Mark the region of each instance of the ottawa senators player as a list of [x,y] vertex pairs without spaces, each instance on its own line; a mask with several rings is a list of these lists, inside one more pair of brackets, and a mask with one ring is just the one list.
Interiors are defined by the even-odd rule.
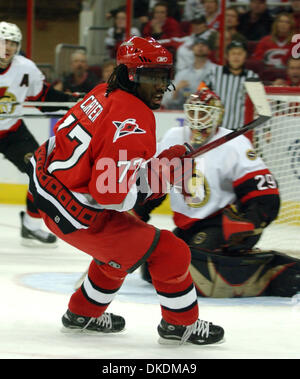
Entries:
[[[132,272],[146,261],[161,304],[162,320],[157,329],[162,342],[178,341],[199,344],[215,343],[223,338],[224,332],[222,328],[211,323],[198,319],[198,308],[196,291],[189,271],[190,251],[186,243],[167,230],[159,230],[128,213],[137,201],[139,194],[136,173],[141,166],[141,162],[151,162],[156,151],[155,120],[152,110],[159,108],[164,93],[171,84],[172,55],[152,38],[132,37],[121,44],[117,53],[117,65],[107,84],[100,84],[68,112],[55,128],[55,136],[38,149],[31,160],[30,189],[46,225],[60,238],[93,257],[87,276],[82,285],[71,297],[68,309],[61,320],[67,330],[105,332],[118,332],[124,329],[125,321],[122,317],[105,312],[121,286],[127,274]],[[159,157],[167,159],[183,157],[187,148],[178,144],[162,152]]]
[[[26,100],[31,101],[60,101],[65,102],[76,100],[73,96],[52,89],[49,84],[45,83],[44,76],[34,63],[30,60],[18,54],[21,48],[22,36],[21,32],[17,25],[5,22],[0,22],[0,43],[5,44],[2,58],[0,55],[0,115],[21,115],[23,107],[19,104]],[[26,172],[26,158],[31,155],[38,146],[37,142],[28,130],[22,119],[0,117],[0,152],[22,172]],[[56,240],[55,236],[40,229],[42,223],[41,218],[36,208],[33,203],[31,194],[28,192],[26,201],[27,205],[26,213],[21,212],[21,228],[22,244],[26,246],[35,246],[54,247]]]
[[[251,249],[258,241],[263,231],[277,216],[280,203],[278,188],[275,179],[263,161],[256,154],[249,140],[245,136],[240,136],[196,158],[192,177],[188,185],[189,197],[175,191],[170,192],[171,206],[176,227],[174,234],[185,241],[190,247],[192,255],[191,273],[199,295],[210,297],[232,297],[268,295],[275,296],[292,296],[300,290],[300,260],[274,252],[260,252]],[[223,112],[223,107],[218,96],[207,88],[203,88],[198,92],[191,95],[184,108],[187,123],[186,127],[173,127],[165,134],[159,145],[158,152],[176,144],[191,143],[195,148],[231,132],[221,127]],[[134,211],[143,221],[148,221],[150,212],[162,202],[162,198],[142,204],[136,204]],[[142,278],[151,282],[146,265],[142,265]]]

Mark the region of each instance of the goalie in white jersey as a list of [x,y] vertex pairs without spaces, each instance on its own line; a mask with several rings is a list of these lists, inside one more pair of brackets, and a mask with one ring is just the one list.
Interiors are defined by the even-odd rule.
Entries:
[[[194,159],[193,174],[188,183],[187,187],[189,194],[185,195],[173,189],[169,192],[175,226],[174,234],[185,241],[190,247],[192,255],[191,273],[199,295],[211,297],[223,297],[273,295],[289,296],[300,289],[300,281],[291,285],[282,286],[282,281],[270,285],[272,278],[277,277],[280,270],[287,273],[292,262],[273,252],[258,252],[252,249],[259,239],[263,231],[277,216],[280,205],[280,199],[276,181],[262,159],[258,157],[249,139],[244,136],[240,136]],[[167,131],[158,146],[158,154],[163,150],[173,145],[188,143],[194,148],[215,140],[231,132],[221,127],[224,109],[218,96],[206,87],[191,95],[184,107],[187,124],[183,127],[174,127]],[[163,201],[159,199],[154,201],[137,205],[134,210],[137,215],[145,221],[149,221],[149,213]],[[146,280],[151,281],[145,265],[141,276]],[[292,260],[297,272],[299,273],[300,261]],[[292,278],[297,277],[293,271]]]
[[[0,41],[1,47],[0,62],[0,152],[22,172],[26,173],[27,159],[39,145],[29,131],[21,118],[22,110],[21,104],[26,100],[31,101],[51,101],[64,102],[77,100],[74,96],[55,90],[46,82],[44,76],[34,62],[18,54],[21,47],[22,35],[20,30],[17,25],[5,22],[0,22]],[[40,216],[33,202],[31,194],[28,191],[26,201],[27,206],[26,213],[21,211],[21,233],[23,244],[29,246],[36,244],[43,246],[54,246],[56,241],[55,236],[40,229],[42,223]],[[1,115],[16,116],[20,115],[20,118],[5,117],[1,117]],[[47,111],[46,107],[40,110]]]

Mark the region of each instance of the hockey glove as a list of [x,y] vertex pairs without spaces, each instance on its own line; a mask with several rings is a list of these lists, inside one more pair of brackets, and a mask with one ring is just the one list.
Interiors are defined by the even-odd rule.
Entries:
[[187,180],[192,176],[193,168],[193,159],[187,158],[183,158],[187,151],[187,147],[183,145],[174,145],[160,153],[157,158],[153,158],[148,165],[148,182],[152,191],[152,195],[147,200],[152,200],[164,196],[169,190],[170,186],[174,186],[178,192],[185,193]]
[[130,213],[134,215],[140,219],[145,222],[149,221],[151,216],[150,215],[153,210],[162,204],[166,197],[166,195],[161,196],[163,197],[156,198],[152,200],[148,200],[145,202],[137,202],[134,207],[130,212]]
[[255,223],[247,218],[242,214],[238,213],[235,207],[231,206],[232,207],[224,209],[222,216],[222,225],[223,235],[225,240],[228,244],[230,246],[236,245],[242,243],[243,240],[251,236],[258,235],[262,233],[262,228],[256,227]]

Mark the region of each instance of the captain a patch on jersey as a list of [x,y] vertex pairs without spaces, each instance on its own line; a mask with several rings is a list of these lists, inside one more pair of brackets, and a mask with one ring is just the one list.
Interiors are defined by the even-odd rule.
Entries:
[[117,129],[114,135],[113,142],[116,142],[119,138],[132,134],[141,134],[146,133],[146,131],[140,128],[138,124],[136,123],[136,119],[130,118],[129,118],[122,122],[120,121],[113,121],[113,123],[116,127]]

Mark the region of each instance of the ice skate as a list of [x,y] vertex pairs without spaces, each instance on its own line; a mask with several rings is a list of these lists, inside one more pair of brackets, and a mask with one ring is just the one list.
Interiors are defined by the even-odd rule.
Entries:
[[186,343],[200,345],[213,344],[218,342],[222,340],[224,336],[224,331],[222,327],[214,325],[210,322],[198,319],[194,324],[188,326],[180,325],[175,325],[167,323],[163,318],[158,327],[158,332],[160,336],[159,343],[164,344],[184,344]]
[[62,321],[64,327],[63,332],[87,332],[110,333],[115,333],[119,332],[123,330],[125,326],[125,320],[123,317],[115,315],[111,313],[104,313],[99,317],[89,317],[78,315],[68,310],[63,316]]
[[21,236],[22,238],[21,243],[23,246],[30,247],[42,247],[53,248],[57,247],[57,237],[54,235],[48,232],[44,231],[40,229],[36,230],[31,230],[27,228],[24,224],[24,218],[25,212],[21,211],[23,212],[20,212],[21,222]]

